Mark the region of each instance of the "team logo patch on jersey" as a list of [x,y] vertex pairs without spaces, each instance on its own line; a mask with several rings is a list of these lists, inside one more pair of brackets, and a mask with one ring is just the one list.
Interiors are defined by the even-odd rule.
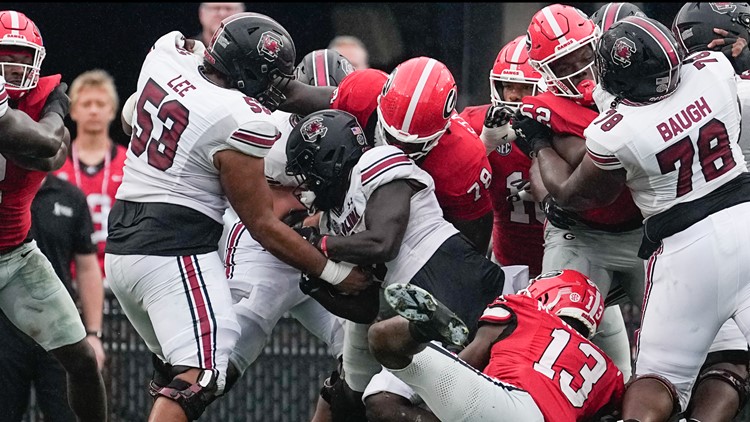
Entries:
[[735,11],[737,7],[734,3],[728,2],[720,2],[716,3],[709,3],[710,6],[716,13],[723,14],[731,13]]
[[447,119],[455,109],[456,104],[457,100],[457,92],[454,86],[449,92],[447,96],[446,101],[443,112],[443,117]]
[[311,143],[316,142],[319,137],[321,138],[325,136],[328,130],[328,128],[323,125],[323,119],[318,117],[309,120],[300,128],[300,132],[304,140]]
[[267,61],[272,62],[277,59],[280,51],[283,46],[283,42],[280,36],[272,31],[265,31],[261,36],[257,48],[259,54],[264,57]]
[[616,40],[612,48],[611,55],[613,61],[621,66],[621,67],[626,68],[632,63],[631,60],[632,54],[636,52],[636,48],[635,43],[631,40],[625,37],[621,37]]
[[512,150],[512,144],[511,142],[501,145],[496,148],[497,152],[502,156],[505,156],[509,155]]

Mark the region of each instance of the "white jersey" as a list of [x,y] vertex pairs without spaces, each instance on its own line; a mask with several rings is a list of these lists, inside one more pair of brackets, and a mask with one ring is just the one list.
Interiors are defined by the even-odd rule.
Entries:
[[157,40],[144,62],[138,81],[136,112],[132,120],[133,134],[127,153],[122,184],[116,195],[116,199],[136,202],[176,204],[196,210],[220,223],[227,203],[219,178],[219,172],[213,163],[213,155],[221,150],[232,149],[248,155],[263,158],[280,135],[272,121],[270,112],[254,100],[233,89],[220,88],[205,77],[199,69],[203,59],[183,49],[185,37],[175,30]]
[[294,177],[286,174],[286,166],[287,162],[286,151],[287,142],[289,135],[296,124],[300,120],[299,115],[289,113],[278,110],[273,112],[272,118],[280,133],[280,137],[269,151],[265,158],[265,175],[270,185],[279,185],[289,187],[296,187],[300,184]]
[[444,219],[434,192],[434,182],[431,176],[421,169],[400,150],[393,146],[386,145],[373,148],[365,152],[353,169],[343,208],[340,212],[334,210],[323,213],[320,224],[321,232],[345,236],[366,230],[365,223],[366,203],[376,189],[392,181],[402,179],[413,179],[426,187],[411,196],[409,219],[405,234],[397,256],[394,260],[386,263],[387,273],[384,282],[407,282],[417,273],[446,239],[458,233],[457,229]]
[[[680,71],[681,83],[671,96],[654,104],[641,106],[622,104],[601,114],[584,132],[589,156],[598,167],[607,170],[623,168],[627,171],[627,185],[631,190],[635,201],[645,218],[665,211],[677,204],[701,198],[747,170],[738,142],[741,116],[737,99],[737,87],[734,70],[726,57],[720,52],[700,52],[690,57],[694,60],[684,62]],[[702,53],[705,57],[697,58]]]

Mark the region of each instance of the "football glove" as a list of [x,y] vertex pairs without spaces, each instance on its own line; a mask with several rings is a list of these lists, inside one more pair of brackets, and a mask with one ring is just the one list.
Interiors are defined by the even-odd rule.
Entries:
[[485,146],[487,155],[488,154],[499,147],[515,140],[516,135],[510,124],[511,117],[513,116],[513,110],[506,106],[497,106],[491,105],[487,110],[480,138]]
[[318,229],[319,228],[307,226],[300,227],[292,227],[292,229],[314,246],[318,249],[320,249],[320,242],[323,236],[322,237]]
[[49,113],[55,113],[59,115],[64,119],[68,114],[70,107],[70,99],[67,95],[68,84],[62,81],[49,95],[42,110],[42,116],[43,116]]
[[531,185],[530,181],[526,179],[517,179],[509,183],[510,195],[506,198],[508,202],[533,201],[530,191]]
[[551,194],[547,194],[540,203],[540,207],[549,222],[555,227],[565,230],[569,230],[571,227],[576,225],[576,214],[565,210],[559,206]]
[[515,142],[520,149],[530,157],[534,157],[540,149],[551,146],[553,132],[549,126],[539,122],[532,117],[523,113],[518,109],[512,119],[511,124],[517,136]]

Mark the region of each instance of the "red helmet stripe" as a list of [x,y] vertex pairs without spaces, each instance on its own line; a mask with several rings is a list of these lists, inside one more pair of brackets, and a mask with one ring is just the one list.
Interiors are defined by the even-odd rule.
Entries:
[[327,50],[319,50],[314,53],[313,66],[314,67],[313,71],[315,82],[315,86],[329,86],[328,81],[328,77],[329,71],[327,68]]
[[602,31],[605,31],[609,29],[613,23],[615,23],[618,15],[623,4],[617,4],[611,3],[606,7],[604,15],[605,17],[603,23]]
[[434,59],[429,59],[421,74],[409,103],[401,130],[402,132],[410,133],[410,126],[415,113],[416,108],[419,103],[427,81],[433,69],[438,62]]
[[642,18],[633,16],[624,21],[632,25],[641,27],[645,31],[654,39],[661,48],[668,59],[672,68],[679,64],[678,56],[672,44],[662,30],[647,20]]

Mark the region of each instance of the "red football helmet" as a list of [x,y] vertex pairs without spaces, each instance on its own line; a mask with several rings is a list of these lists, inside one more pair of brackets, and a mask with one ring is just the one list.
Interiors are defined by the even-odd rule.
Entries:
[[542,77],[542,75],[532,67],[528,61],[529,57],[526,48],[526,36],[519,36],[501,49],[496,59],[493,67],[490,73],[490,88],[492,104],[496,106],[501,105],[507,106],[514,109],[519,107],[521,103],[504,100],[503,91],[503,83],[515,83],[532,85],[532,96],[537,94],[537,85]]
[[549,88],[555,95],[569,97],[582,105],[589,106],[593,104],[593,91],[596,85],[594,67],[595,45],[600,35],[600,29],[583,12],[572,6],[553,4],[542,9],[533,16],[527,32],[527,47],[530,64],[542,74]]
[[573,318],[583,323],[589,330],[589,338],[593,337],[602,318],[604,310],[604,300],[596,285],[584,275],[577,271],[568,269],[543,273],[532,280],[526,290],[532,297],[540,301],[548,311],[558,316],[565,316]]
[[[46,53],[40,32],[34,22],[20,12],[6,10],[0,12],[0,70],[6,82],[6,86],[9,96],[14,99],[19,99],[28,91],[36,87],[40,76],[40,68]],[[23,60],[18,59],[23,56]]]
[[455,108],[457,97],[457,91],[455,81],[450,71],[443,63],[429,57],[419,57],[405,61],[395,68],[388,78],[378,99],[378,126],[376,130],[376,137],[388,144],[393,144],[403,149],[408,156],[415,160],[425,156],[435,146],[450,124],[450,118]]

